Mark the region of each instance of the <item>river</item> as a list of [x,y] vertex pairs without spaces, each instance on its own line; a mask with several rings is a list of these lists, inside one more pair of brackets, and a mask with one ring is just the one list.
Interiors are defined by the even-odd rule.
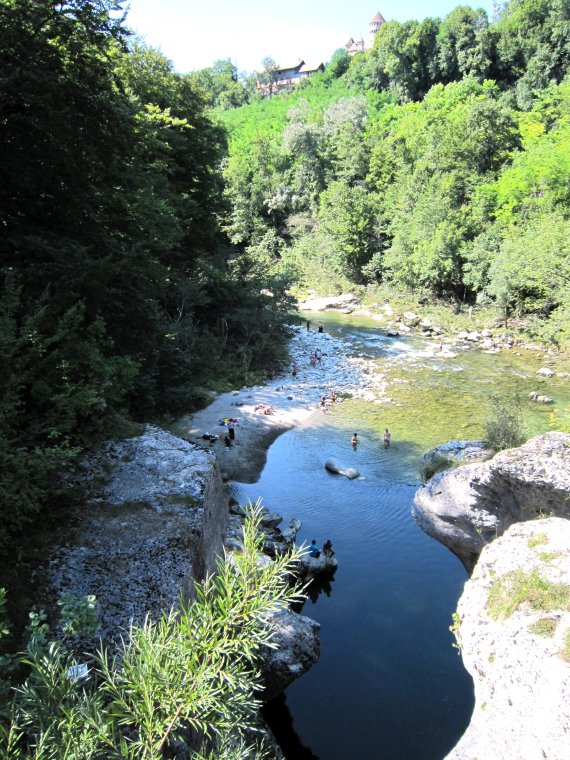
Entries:
[[[307,600],[303,612],[321,623],[321,655],[318,663],[267,710],[267,715],[287,757],[327,760],[442,760],[467,727],[473,707],[473,687],[450,632],[451,618],[467,576],[462,564],[447,549],[425,535],[412,520],[410,507],[419,484],[418,457],[434,445],[458,438],[473,440],[483,436],[485,418],[492,414],[491,396],[521,397],[529,435],[548,430],[551,408],[527,402],[529,392],[538,389],[553,397],[561,410],[570,403],[567,382],[554,378],[542,387],[535,377],[541,359],[526,352],[491,355],[475,350],[460,351],[455,359],[442,359],[433,355],[433,346],[418,338],[386,338],[373,322],[361,318],[322,317],[326,331],[348,342],[354,354],[374,361],[390,380],[391,404],[381,406],[350,399],[278,438],[269,451],[267,463],[259,481],[252,485],[232,484],[234,495],[242,502],[262,497],[264,505],[288,519],[299,517],[304,526],[297,540],[333,540],[339,567],[333,582]],[[322,465],[329,456],[360,470],[361,478],[353,481],[327,473]],[[392,434],[392,447],[384,449],[381,434],[387,426]],[[355,451],[349,442],[354,431],[361,441]]]

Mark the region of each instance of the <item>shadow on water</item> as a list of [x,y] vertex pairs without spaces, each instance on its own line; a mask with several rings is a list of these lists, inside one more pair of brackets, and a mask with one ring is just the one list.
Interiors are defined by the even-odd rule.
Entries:
[[310,748],[304,745],[294,728],[292,715],[287,705],[285,695],[280,695],[264,705],[261,712],[263,717],[271,727],[275,738],[279,745],[283,753],[288,760],[319,760],[319,756],[314,753]]

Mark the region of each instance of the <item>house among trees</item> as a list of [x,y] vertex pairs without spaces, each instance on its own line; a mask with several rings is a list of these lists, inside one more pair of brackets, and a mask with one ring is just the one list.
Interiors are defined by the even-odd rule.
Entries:
[[350,56],[363,52],[372,48],[374,43],[375,38],[381,26],[387,22],[378,11],[369,24],[369,45],[367,46],[365,41],[362,36],[356,41],[351,37],[345,45],[345,48]]
[[304,60],[300,60],[295,66],[282,68],[276,68],[269,67],[258,80],[257,85],[257,91],[264,96],[268,96],[279,93],[285,90],[290,91],[294,86],[307,77],[319,71],[324,71],[325,68],[322,62],[315,66],[307,65]]

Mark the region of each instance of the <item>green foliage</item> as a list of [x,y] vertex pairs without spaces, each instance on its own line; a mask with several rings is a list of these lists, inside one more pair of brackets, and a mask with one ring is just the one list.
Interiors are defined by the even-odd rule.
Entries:
[[529,548],[533,548],[537,546],[544,545],[548,543],[548,536],[544,533],[540,533],[533,536],[529,539],[527,543]]
[[27,679],[16,688],[9,725],[5,723],[1,746],[7,758],[11,742],[15,756],[42,760],[74,757],[163,758],[174,739],[182,740],[196,758],[212,752],[217,756],[246,756],[245,743],[237,754],[227,754],[229,737],[235,748],[254,725],[259,702],[255,692],[261,686],[257,660],[262,648],[273,645],[269,615],[299,599],[299,590],[289,584],[289,576],[299,557],[298,551],[268,563],[261,560],[262,536],[258,533],[261,516],[258,508],[252,506],[244,526],[242,550],[219,560],[216,574],[197,586],[195,601],[183,601],[179,609],[165,613],[159,621],[146,620],[140,628],[133,627],[114,659],[102,649],[87,679],[77,679],[69,669],[76,664],[59,642],[47,642],[34,635],[21,659],[30,671]]
[[457,461],[452,458],[442,455],[438,455],[421,462],[420,467],[420,477],[423,483],[427,483],[436,473],[452,468],[457,465]]
[[[44,513],[48,502],[60,502],[62,487],[56,475],[62,463],[114,431],[129,414],[141,418],[189,408],[199,403],[196,388],[219,376],[222,356],[225,379],[243,375],[242,354],[252,353],[250,368],[258,372],[282,360],[285,330],[274,326],[286,311],[283,277],[278,284],[266,270],[253,276],[233,271],[237,252],[228,245],[218,224],[225,207],[219,165],[226,148],[225,130],[211,116],[208,98],[196,77],[178,75],[161,53],[136,40],[127,45],[128,33],[113,0],[78,0],[56,5],[45,0],[0,0],[2,71],[0,75],[0,222],[3,232],[0,244],[0,346],[4,358],[0,372],[0,489],[4,519],[0,531],[0,548]],[[214,106],[234,97],[241,87],[229,61],[219,61],[211,70]],[[263,343],[263,329],[272,330],[266,355],[251,346]],[[229,326],[225,315],[239,302],[239,319]]]
[[229,58],[215,61],[211,67],[196,71],[188,75],[190,80],[198,86],[204,92],[209,104],[213,107],[223,111],[232,108],[240,107],[249,101],[250,95],[245,86],[239,79],[237,69]]
[[96,608],[96,597],[93,595],[88,595],[84,597],[79,597],[68,592],[57,601],[61,609],[60,615],[64,634],[72,635],[81,631],[92,636],[98,632],[99,626],[99,620]]
[[491,617],[496,620],[502,621],[511,616],[520,605],[526,604],[534,611],[549,612],[559,610],[570,610],[570,585],[550,582],[541,577],[536,569],[530,572],[525,572],[521,570],[513,571],[495,579],[490,588],[487,605],[487,609]]
[[[346,57],[337,51],[328,71],[307,81],[302,89],[228,112],[225,121],[230,130],[230,155],[225,173],[232,216],[228,229],[235,242],[256,247],[270,229],[283,245],[276,244],[285,269],[304,287],[336,290],[359,283],[390,282],[394,288],[494,309],[507,324],[511,317],[526,318],[529,330],[538,340],[564,344],[570,339],[568,328],[568,156],[567,133],[570,99],[567,82],[569,11],[566,1],[515,0],[504,5],[498,23],[490,24],[484,11],[460,5],[444,19],[384,23],[369,54],[352,57],[347,72],[341,73]],[[361,192],[367,200],[351,198]],[[338,182],[351,188],[341,192]]]
[[488,447],[497,451],[520,446],[528,439],[524,429],[520,399],[504,399],[497,397],[491,398],[492,406],[492,415],[485,424],[485,440]]
[[570,628],[564,634],[563,646],[561,654],[562,658],[567,662],[570,662]]

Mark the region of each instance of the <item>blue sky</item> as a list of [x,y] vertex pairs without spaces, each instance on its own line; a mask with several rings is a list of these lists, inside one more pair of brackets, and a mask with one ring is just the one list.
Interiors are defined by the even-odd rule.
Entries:
[[159,48],[173,63],[176,70],[182,73],[211,65],[215,59],[230,58],[241,71],[260,70],[262,58],[269,55],[281,66],[294,65],[301,57],[308,63],[326,62],[337,48],[342,47],[350,37],[367,39],[369,22],[378,10],[386,20],[422,19],[429,16],[442,18],[459,4],[485,9],[491,17],[491,0],[471,3],[458,0],[434,0],[428,3],[416,0],[292,0],[170,0],[130,0],[127,25],[145,38],[148,44]]

